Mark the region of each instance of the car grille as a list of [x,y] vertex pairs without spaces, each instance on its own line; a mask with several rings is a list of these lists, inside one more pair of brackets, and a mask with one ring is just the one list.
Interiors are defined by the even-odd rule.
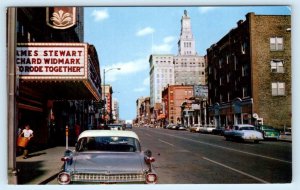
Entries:
[[89,173],[77,173],[72,175],[72,181],[77,182],[86,182],[113,183],[118,183],[137,182],[141,182],[145,181],[145,175],[143,174],[107,174]]

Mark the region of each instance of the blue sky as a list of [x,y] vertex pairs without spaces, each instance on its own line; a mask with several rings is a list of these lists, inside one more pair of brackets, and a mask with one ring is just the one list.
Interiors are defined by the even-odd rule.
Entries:
[[127,120],[132,119],[136,116],[136,98],[150,95],[149,78],[149,57],[151,53],[166,53],[177,54],[178,49],[177,44],[180,33],[180,21],[184,11],[187,10],[191,18],[192,28],[196,44],[196,49],[199,55],[206,55],[206,49],[219,40],[233,28],[235,27],[238,20],[245,20],[245,15],[249,12],[253,12],[256,14],[272,14],[270,15],[286,14],[290,15],[291,11],[290,7],[284,6],[254,6],[242,7],[238,6],[234,7],[225,6],[221,7],[88,7],[84,9],[84,37],[85,42],[92,44],[96,47],[99,58],[102,76],[104,67],[105,69],[121,67],[121,70],[111,70],[105,74],[106,84],[111,84],[115,93],[114,92],[113,97],[119,100],[120,113],[120,117]]

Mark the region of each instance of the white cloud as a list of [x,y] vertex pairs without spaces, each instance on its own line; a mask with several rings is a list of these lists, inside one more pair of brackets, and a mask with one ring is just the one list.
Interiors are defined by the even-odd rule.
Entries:
[[148,75],[148,77],[144,79],[143,84],[145,86],[149,86],[150,84],[150,77]]
[[135,92],[142,92],[146,91],[146,88],[144,87],[140,87],[142,88],[136,88],[132,90]]
[[168,36],[164,38],[163,41],[165,43],[170,43],[174,41],[175,39],[175,37],[173,36]]
[[106,19],[109,18],[109,15],[107,10],[105,9],[103,10],[94,10],[92,13],[93,18],[94,16],[94,21],[101,21]]
[[[111,82],[115,81],[121,76],[132,74],[140,72],[147,70],[149,66],[148,61],[148,59],[139,59],[135,60],[126,62],[120,62],[116,63],[104,68],[106,71],[105,78],[106,76],[106,82]],[[108,70],[112,68],[122,68],[119,70],[115,69],[111,70]]]
[[170,53],[173,46],[169,44],[161,44],[159,45],[153,45],[153,52],[156,53]]
[[138,31],[137,31],[136,35],[139,36],[143,36],[154,33],[156,31],[152,28],[150,27],[146,27],[142,29],[141,29]]
[[168,36],[164,38],[163,39],[163,43],[159,44],[153,44],[153,48],[152,46],[153,53],[171,53],[171,51],[174,45],[173,40],[174,42],[175,38],[174,36]]
[[217,9],[217,7],[199,7],[199,9],[200,13],[204,14],[210,11]]

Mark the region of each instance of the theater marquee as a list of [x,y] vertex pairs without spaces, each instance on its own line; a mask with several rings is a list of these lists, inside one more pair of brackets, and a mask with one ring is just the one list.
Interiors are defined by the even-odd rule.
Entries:
[[23,79],[87,79],[87,44],[81,43],[23,43],[17,45],[16,52],[16,58],[17,74]]

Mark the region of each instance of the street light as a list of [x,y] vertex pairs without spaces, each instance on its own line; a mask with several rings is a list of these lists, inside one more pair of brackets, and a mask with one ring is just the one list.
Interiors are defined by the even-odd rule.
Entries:
[[104,91],[103,89],[104,99],[103,97],[104,101],[104,110],[103,115],[104,113],[104,120],[106,125],[106,103],[105,88],[105,74],[110,71],[113,70],[121,70],[121,68],[111,68],[107,70],[104,69],[103,72],[103,85]]

